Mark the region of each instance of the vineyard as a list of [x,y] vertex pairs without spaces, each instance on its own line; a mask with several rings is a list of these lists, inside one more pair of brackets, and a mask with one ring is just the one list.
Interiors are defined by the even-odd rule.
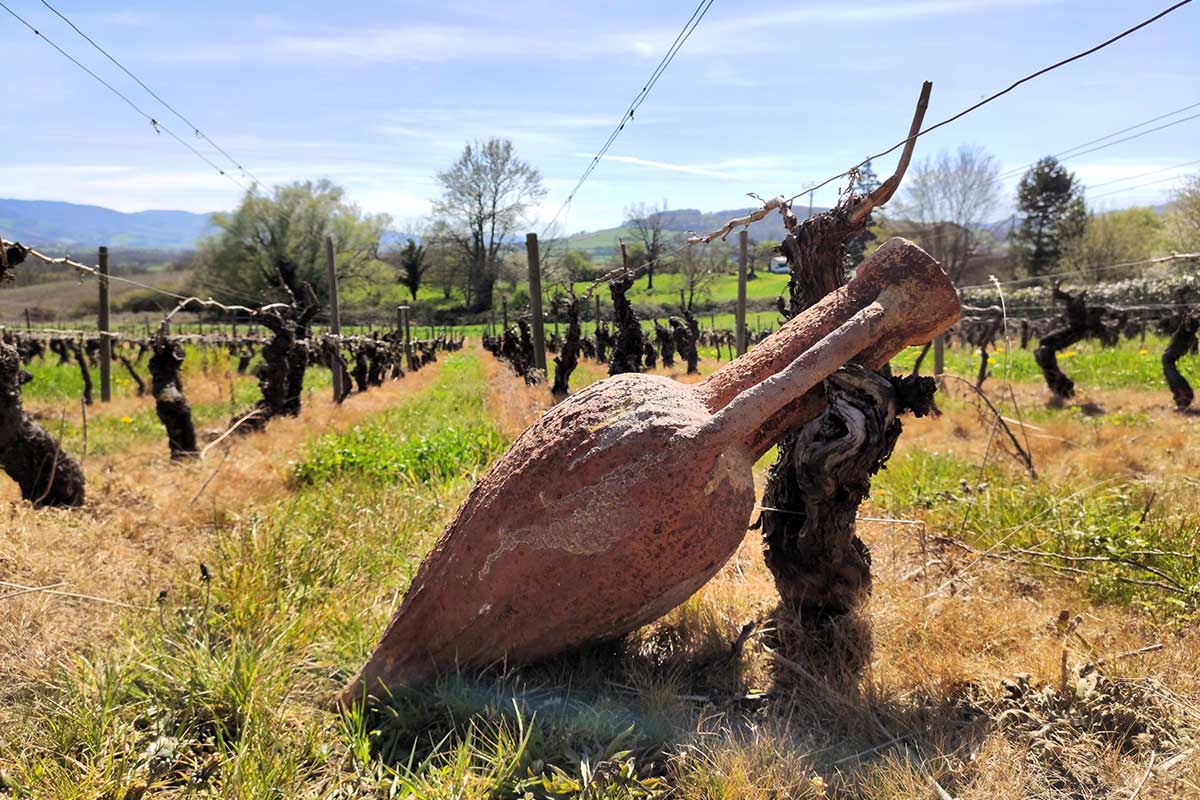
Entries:
[[[400,10],[378,5],[143,14],[99,5],[86,14],[43,1],[0,5],[1,18],[40,49],[5,38],[16,70],[8,105],[25,111],[5,168],[15,196],[0,206],[0,799],[277,798],[459,800],[1068,800],[1200,798],[1200,174],[1167,145],[1200,102],[1165,111],[1140,100],[1178,97],[1196,70],[1185,0],[1138,21],[1122,4],[878,3],[867,8],[719,9],[668,102],[642,107],[715,4],[700,0],[679,33],[666,6]],[[613,128],[594,103],[605,83],[636,73],[640,87]],[[763,42],[803,41],[802,79],[784,79],[762,55]],[[75,96],[58,67],[143,127],[138,137]],[[236,157],[162,95],[188,92],[221,129]],[[164,144],[205,175],[125,165]],[[950,113],[923,79],[909,119],[895,87],[923,69],[937,76]],[[1177,185],[1156,205],[1100,202],[1168,181]],[[574,140],[587,129],[610,131],[596,151]],[[71,130],[56,128],[64,97],[74,102]],[[628,177],[588,184],[601,164]]]
[[[1048,306],[1004,292],[972,297],[946,333],[926,278],[924,305],[901,304],[900,341],[876,329],[852,347],[890,364],[891,382],[845,367],[818,389],[825,412],[798,387],[772,401],[746,373],[799,356],[785,374],[805,379],[865,314],[847,314],[929,258],[909,245],[888,243],[839,294],[794,297],[770,327],[723,328],[686,310],[664,322],[640,319],[625,296],[641,271],[620,267],[582,293],[560,296],[546,312],[547,369],[539,368],[532,315],[506,308],[494,327],[416,331],[409,323],[346,335],[314,330],[315,301],[229,309],[202,333],[179,328],[179,315],[210,302],[186,297],[157,325],[124,334],[14,326],[4,332],[6,498],[11,522],[2,553],[4,736],[28,743],[2,762],[7,792],[137,797],[158,792],[257,796],[269,786],[311,796],[765,796],[980,797],[1015,786],[1032,795],[1094,797],[1136,785],[1143,796],[1175,797],[1196,784],[1199,683],[1193,668],[1200,590],[1197,456],[1189,379],[1196,380],[1195,312],[1181,285],[1168,303],[1130,302],[1056,285]],[[530,450],[559,413],[577,414],[619,386],[618,407],[635,403],[646,375],[672,386],[660,413],[678,414],[697,398],[752,387],[706,425],[747,439],[747,486],[713,506],[711,478],[675,445],[637,448],[608,477],[579,460],[558,466],[555,452],[586,452],[583,442]],[[534,521],[518,498],[537,491],[553,525],[582,513],[587,537],[638,526],[655,505],[678,542],[704,531],[701,585],[656,554],[554,555],[517,543],[501,580],[470,585],[454,573],[431,575],[476,498],[516,493],[465,542]],[[373,654],[377,638],[403,592],[449,594],[434,617],[403,605]],[[509,612],[475,633],[455,633],[455,607],[483,615],[494,602]],[[850,320],[821,342],[806,338],[818,311]],[[803,422],[797,440],[772,435],[774,407]],[[110,400],[96,389],[105,338],[110,349]],[[793,462],[830,483],[781,484]],[[574,438],[603,428],[607,413],[562,429]],[[595,633],[626,613],[639,609],[616,640]],[[717,515],[748,501],[752,523]],[[656,452],[676,459],[635,474]],[[616,479],[619,495],[591,496]],[[444,542],[416,570],[444,526]],[[576,581],[598,605],[566,589]]]

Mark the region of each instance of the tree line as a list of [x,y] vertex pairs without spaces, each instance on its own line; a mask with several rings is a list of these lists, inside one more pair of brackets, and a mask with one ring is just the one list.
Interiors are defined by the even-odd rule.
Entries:
[[[521,238],[546,190],[539,170],[518,156],[511,141],[495,138],[467,144],[457,158],[435,176],[440,190],[428,219],[405,222],[407,235],[395,236],[389,215],[366,213],[349,199],[344,189],[326,180],[295,182],[266,190],[254,186],[234,211],[213,216],[217,232],[201,243],[191,262],[198,289],[228,302],[283,300],[295,285],[309,283],[324,306],[329,292],[323,240],[332,235],[339,285],[365,306],[382,306],[387,287],[402,287],[406,300],[426,299],[460,314],[484,315],[497,305],[497,289],[505,284],[514,306],[524,305],[520,287],[525,268]],[[1013,203],[1017,212],[1005,223],[992,223],[1002,200],[1000,169],[995,158],[981,147],[963,146],[928,158],[911,169],[904,189],[885,214],[877,211],[866,232],[847,244],[847,266],[853,267],[891,234],[915,239],[941,263],[956,284],[993,273],[1032,276],[1073,270],[1085,279],[1123,276],[1106,270],[1111,264],[1145,259],[1170,250],[1200,250],[1200,175],[1177,192],[1167,215],[1146,207],[1089,213],[1081,180],[1051,156],[1039,160],[1020,178]],[[731,245],[681,248],[683,232],[669,230],[670,211],[665,203],[632,203],[625,211],[626,258],[631,267],[642,267],[647,290],[663,272],[679,275],[679,308],[691,310],[717,276],[735,269]],[[567,250],[565,237],[551,237],[542,247],[543,284],[552,290],[595,278],[610,267],[587,252]],[[752,242],[749,265],[751,277],[769,266],[778,241]],[[879,184],[869,163],[852,176],[854,193],[865,194]]]

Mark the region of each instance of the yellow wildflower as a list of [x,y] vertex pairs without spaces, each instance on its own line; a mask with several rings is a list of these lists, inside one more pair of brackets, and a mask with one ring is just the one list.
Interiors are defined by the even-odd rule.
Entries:
[[124,424],[131,424],[134,420],[128,416],[124,416],[120,418],[120,422]]

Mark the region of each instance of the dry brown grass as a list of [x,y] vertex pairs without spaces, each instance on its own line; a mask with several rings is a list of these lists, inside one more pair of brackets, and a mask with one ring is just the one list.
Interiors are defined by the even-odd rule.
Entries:
[[[1075,583],[1037,580],[1018,568],[951,549],[932,551],[911,523],[863,521],[859,531],[873,551],[875,584],[872,598],[860,614],[819,631],[781,610],[757,533],[749,533],[738,552],[713,580],[679,609],[631,638],[630,651],[638,654],[625,678],[649,706],[676,710],[679,719],[700,719],[698,744],[686,749],[674,765],[679,798],[934,797],[939,788],[962,800],[1041,797],[1200,797],[1200,629],[1167,630],[1129,608],[1097,605]],[[1081,485],[1116,478],[1165,483],[1200,476],[1200,418],[1174,413],[1163,394],[1126,389],[1091,392],[1085,401],[1088,413],[1045,414],[1045,388],[1027,383],[1013,388],[1028,425],[1023,435],[1044,478]],[[980,463],[988,446],[988,427],[953,383],[941,396],[943,417],[907,420],[900,446],[950,451],[968,463]],[[1104,728],[1113,721],[1096,710],[1096,698],[1062,700],[1064,657],[1068,696],[1075,692],[1078,673],[1093,668],[1140,698],[1133,713],[1136,723],[1172,732],[1163,738]],[[1066,707],[1064,718],[1041,718],[1031,731],[1004,723],[1005,681],[1025,674],[1034,690],[1051,692]],[[493,374],[495,412],[519,432],[548,403],[544,389],[517,384],[504,370]],[[760,625],[738,660],[727,655],[744,624]],[[602,368],[588,363],[572,386],[602,377]],[[1079,626],[1068,636],[1058,619],[1078,616]],[[762,705],[745,707],[737,698],[764,694]],[[691,382],[700,377],[659,369],[655,372]],[[702,697],[709,705],[696,717],[694,703]],[[1094,713],[1088,724],[1063,721]],[[1130,656],[1151,644],[1162,648]],[[755,476],[761,490],[764,463]]]
[[[676,692],[710,691],[715,705],[703,724],[702,744],[687,751],[679,766],[682,798],[820,796],[822,785],[836,797],[933,797],[935,779],[955,797],[1108,797],[1138,784],[1152,758],[1160,765],[1200,744],[1200,682],[1196,669],[1200,630],[1165,633],[1126,609],[1092,605],[1073,586],[1039,582],[996,563],[970,564],[970,577],[943,591],[935,591],[948,573],[969,568],[959,553],[924,554],[910,525],[863,523],[861,532],[873,551],[876,581],[873,596],[858,618],[845,619],[832,629],[816,630],[776,609],[776,596],[755,535],[750,535],[736,556],[707,587],[657,625],[639,633],[650,644],[670,630],[688,661],[704,651],[730,647],[744,623],[754,619],[774,628],[750,640],[738,670],[723,673],[724,684],[706,686],[694,676]],[[1004,681],[1025,672],[1034,688],[1059,687],[1064,651],[1074,691],[1075,669],[1093,663],[1106,675],[1161,697],[1162,707],[1142,709],[1147,719],[1176,731],[1173,739],[1142,742],[1096,726],[1054,731],[1051,748],[998,722]],[[1200,796],[1195,750],[1144,786],[1141,797]],[[749,726],[728,697],[753,691],[770,694]],[[1083,617],[1076,636],[1066,637],[1057,621],[1063,611]],[[1141,655],[1124,655],[1153,644],[1166,646]]]
[[[1084,398],[1049,416],[1045,386],[1033,384],[1013,384],[1013,388],[1027,426],[1012,423],[1014,433],[1031,449],[1038,472],[1049,478],[1068,480],[1101,480],[1116,477],[1143,480],[1159,480],[1200,475],[1200,449],[1194,445],[1200,430],[1200,416],[1176,413],[1167,394],[1130,389],[1093,390]],[[905,421],[904,443],[918,443],[927,450],[949,451],[968,461],[980,462],[987,447],[986,428],[970,404],[970,391],[951,381],[937,395],[946,416]],[[984,385],[994,403],[1006,396],[998,382]],[[1005,402],[1001,410],[1011,421],[1016,419],[1011,402]]]
[[[198,563],[206,551],[210,528],[250,508],[264,506],[286,493],[289,464],[309,439],[327,431],[341,431],[423,389],[437,374],[437,364],[362,394],[352,394],[340,408],[324,393],[307,395],[301,416],[273,420],[265,432],[226,439],[199,462],[171,463],[164,440],[143,443],[110,457],[89,457],[84,465],[88,481],[88,504],[81,510],[35,510],[20,500],[14,484],[0,484],[0,512],[5,518],[5,535],[0,541],[0,580],[32,587],[47,586],[153,609],[155,596],[181,564]],[[111,634],[121,606],[33,592],[4,599],[0,624],[0,674],[4,674],[3,691],[15,693],[63,654],[99,645]],[[195,400],[215,399],[228,394],[221,380],[189,382],[188,393]],[[100,413],[120,415],[153,401],[148,398],[118,398]]]
[[[70,318],[75,311],[84,304],[97,302],[98,290],[94,279],[89,278],[85,280],[71,279],[35,284],[19,287],[7,287],[0,297],[0,319],[22,320],[25,308],[49,311],[63,318]],[[132,277],[138,282],[177,292],[191,280],[191,272],[181,271],[148,273]],[[118,280],[112,280],[109,300],[115,305],[133,294],[146,291],[138,286]],[[87,321],[94,325],[94,318]]]

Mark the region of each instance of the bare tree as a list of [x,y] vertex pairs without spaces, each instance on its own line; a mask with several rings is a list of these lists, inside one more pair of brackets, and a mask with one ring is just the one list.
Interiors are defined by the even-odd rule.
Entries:
[[894,204],[896,212],[893,222],[896,232],[914,239],[940,262],[952,281],[958,281],[976,250],[979,230],[998,203],[1000,186],[997,180],[999,168],[995,158],[982,147],[963,145],[954,153],[944,151],[909,170],[905,193]]
[[689,311],[693,308],[696,296],[706,293],[714,280],[728,264],[728,254],[722,247],[709,248],[694,246],[685,248],[680,255],[673,259],[675,270],[681,277],[680,295],[683,309]]
[[493,139],[468,145],[451,167],[435,176],[443,188],[442,198],[434,203],[434,214],[438,233],[455,244],[466,268],[468,308],[474,313],[492,308],[494,286],[498,277],[504,254],[513,235],[524,221],[527,211],[547,194],[538,170],[516,157],[511,140]]
[[626,209],[626,216],[636,233],[638,240],[643,247],[647,265],[647,289],[653,289],[654,269],[655,263],[661,254],[664,244],[663,232],[664,216],[666,212],[666,201],[661,206],[649,205],[639,202]]

